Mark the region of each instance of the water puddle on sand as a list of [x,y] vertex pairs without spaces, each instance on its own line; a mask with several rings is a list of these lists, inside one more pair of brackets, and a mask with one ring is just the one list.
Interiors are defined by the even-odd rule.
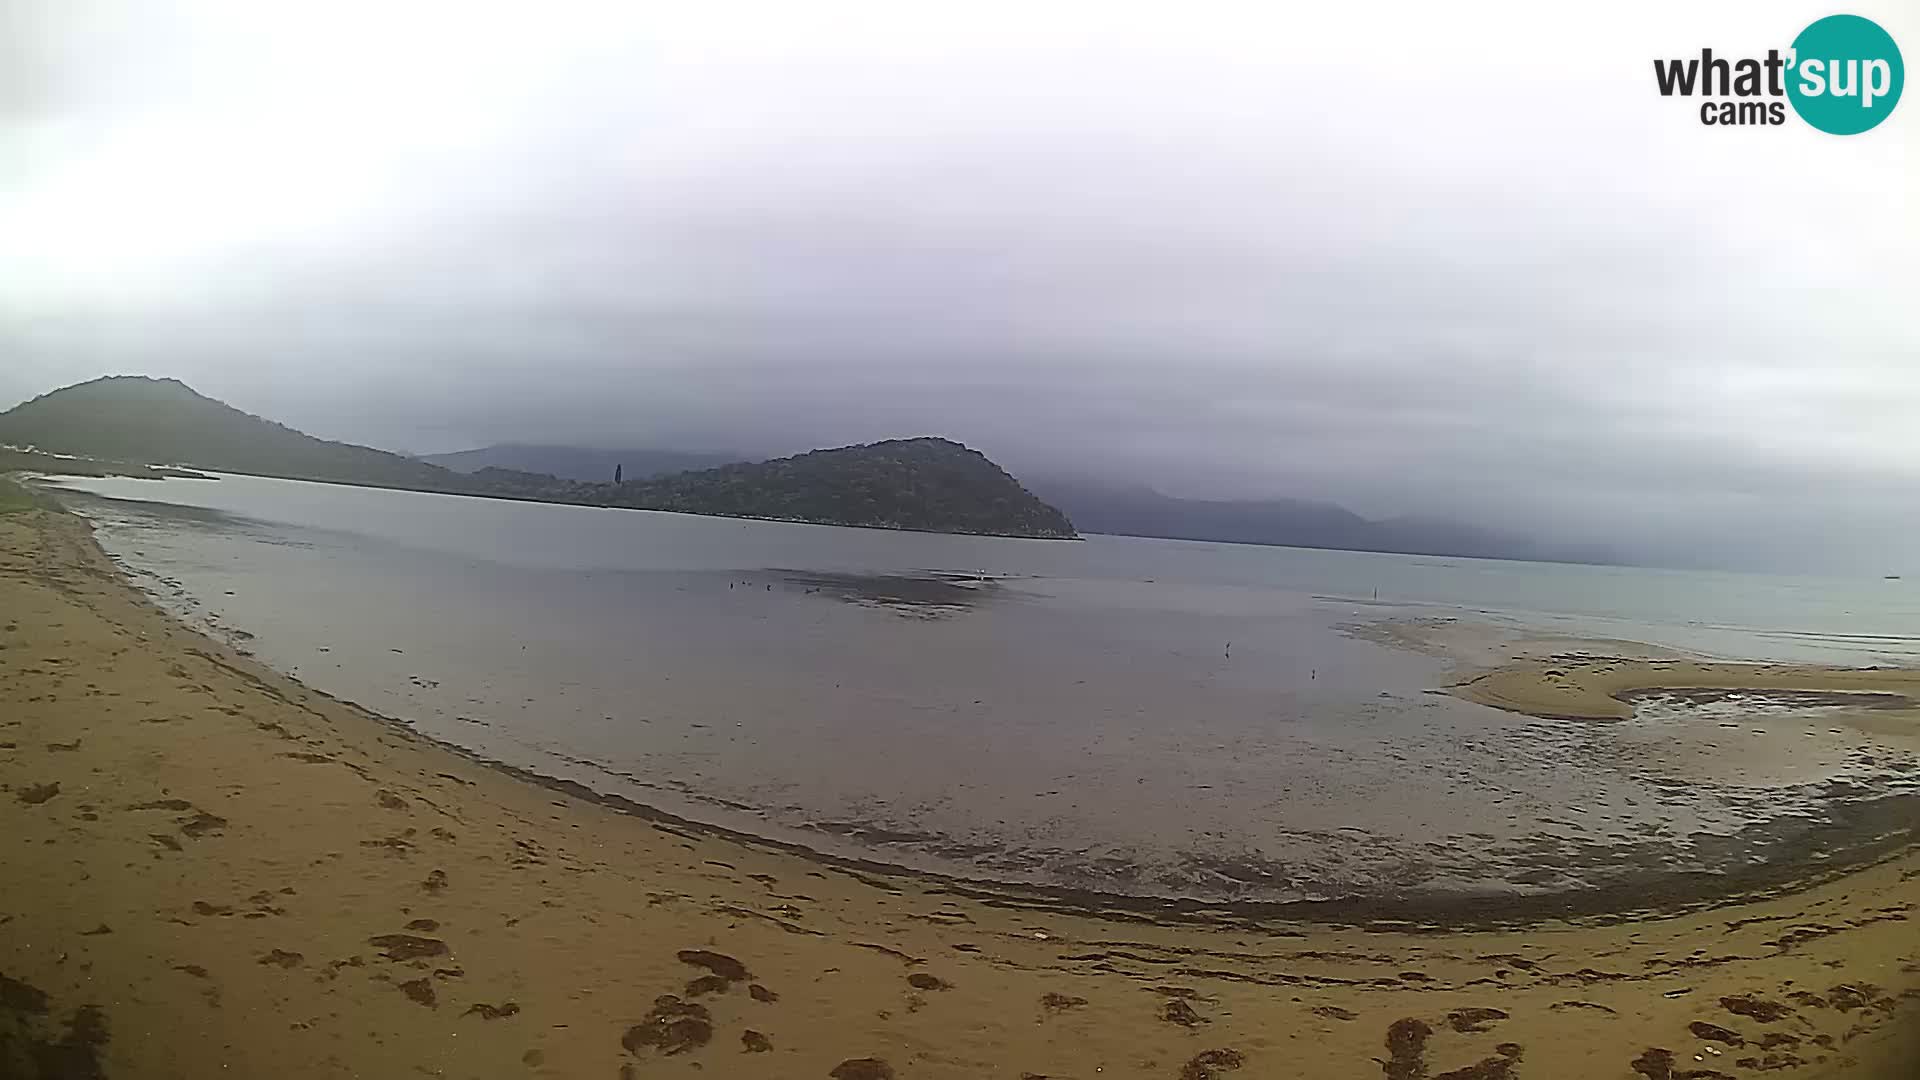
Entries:
[[1837,782],[1864,783],[1915,772],[1920,738],[1876,735],[1871,714],[1912,707],[1911,701],[1897,694],[1791,690],[1655,689],[1620,695],[1635,709],[1633,718],[1612,726],[1624,749],[1640,765],[1678,780],[1766,788]]
[[1920,799],[1920,736],[1877,733],[1872,718],[1912,706],[1906,698],[1893,694],[1820,691],[1685,688],[1641,690],[1620,696],[1635,708],[1632,719],[1593,727],[1609,745],[1607,756],[1649,783],[1690,800],[1710,796],[1739,828],[1703,824],[1688,831],[1686,846],[1697,863],[1729,870],[1783,860],[1817,864],[1846,859],[1850,848],[1911,832],[1914,806]]

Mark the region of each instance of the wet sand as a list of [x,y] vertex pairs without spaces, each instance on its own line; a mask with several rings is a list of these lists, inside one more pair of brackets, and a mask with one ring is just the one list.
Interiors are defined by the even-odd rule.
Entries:
[[[1858,872],[1759,899],[1637,919],[1540,919],[1515,928],[1450,932],[1439,923],[1337,925],[1208,908],[1172,913],[1082,910],[1055,898],[957,888],[937,879],[879,873],[690,828],[493,769],[282,677],[166,618],[121,578],[75,517],[38,509],[0,516],[0,1074],[134,1077],[307,1076],[617,1077],[689,1074],[753,1077],[1369,1077],[1481,1080],[1516,1077],[1912,1076],[1920,1018],[1920,855],[1898,848]],[[1629,689],[1742,684],[1636,680],[1597,664],[1582,693],[1545,692],[1546,667],[1487,683],[1513,703],[1566,699],[1591,712]],[[1779,688],[1837,691],[1798,668]],[[1868,673],[1873,688],[1900,694],[1896,673]]]
[[1706,700],[1733,690],[1780,692],[1805,705],[1852,706],[1850,722],[1868,731],[1920,735],[1920,670],[1883,668],[1841,669],[1797,665],[1700,662],[1682,659],[1636,658],[1563,652],[1549,657],[1522,659],[1473,676],[1450,687],[1456,695],[1478,703],[1547,719],[1614,721],[1632,717],[1634,698],[1651,690],[1686,690]]

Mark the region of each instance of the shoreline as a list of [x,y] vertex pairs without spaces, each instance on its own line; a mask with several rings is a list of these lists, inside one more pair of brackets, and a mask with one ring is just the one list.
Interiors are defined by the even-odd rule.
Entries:
[[[731,844],[790,855],[863,876],[913,882],[945,893],[1022,909],[1135,923],[1258,928],[1270,924],[1301,924],[1361,928],[1377,924],[1438,933],[1509,928],[1569,920],[1600,926],[1721,908],[1800,891],[1920,849],[1920,791],[1833,802],[1834,821],[1767,844],[1769,850],[1749,865],[1727,871],[1646,867],[1594,885],[1523,892],[1495,885],[1482,891],[1437,889],[1379,890],[1311,899],[1246,899],[1160,894],[1009,879],[898,863],[877,852],[870,856],[686,815],[580,779],[508,760],[424,733],[408,722],[301,682],[295,676],[273,669],[278,676],[394,732],[524,782],[651,823]],[[1631,715],[1631,698],[1643,692],[1703,682],[1693,671],[1714,673],[1725,686],[1771,685],[1751,675],[1754,671],[1812,673],[1798,682],[1783,675],[1778,685],[1820,685],[1832,692],[1852,687],[1857,674],[1891,679],[1874,685],[1920,686],[1920,672],[1876,671],[1780,664],[1700,663],[1556,652],[1557,660],[1517,659],[1437,688],[1476,703],[1553,720],[1596,720],[1607,707]],[[1559,704],[1557,712],[1477,691],[1491,682],[1537,696],[1578,688],[1590,716]],[[1430,645],[1417,635],[1423,627],[1392,622],[1372,628],[1379,643],[1402,648]],[[1540,677],[1559,668],[1605,677],[1598,687]],[[220,641],[255,667],[269,666],[252,655],[243,634]],[[199,634],[222,634],[220,627],[198,626],[155,605],[157,610]],[[1903,717],[1920,713],[1880,704],[1871,707]],[[127,584],[151,602],[140,585],[129,577]]]
[[[318,693],[172,621],[120,575],[71,514],[34,510],[0,516],[0,673],[0,811],[17,834],[2,864],[19,884],[0,905],[0,971],[58,1003],[28,1025],[53,1040],[62,1013],[95,1003],[108,1026],[104,1075],[198,1075],[218,1062],[303,1075],[342,1075],[352,1064],[414,1060],[478,1075],[612,1075],[625,1063],[651,1071],[706,1060],[733,1075],[825,1076],[837,1061],[881,1056],[904,1076],[1010,1074],[1174,1076],[1203,1050],[1231,1046],[1257,1071],[1297,1067],[1314,1076],[1379,1076],[1383,1030],[1412,1016],[1436,1025],[1433,1071],[1501,1059],[1495,1039],[1524,1040],[1528,1074],[1618,1076],[1642,1046],[1694,1049],[1687,1018],[1740,1027],[1702,979],[1733,997],[1855,980],[1877,987],[1866,1007],[1787,1005],[1834,1044],[1801,1046],[1799,1076],[1878,1049],[1906,1060],[1890,1033],[1920,1008],[1920,951],[1899,925],[1920,896],[1920,859],[1908,849],[1776,894],[1663,914],[1615,913],[1633,935],[1544,915],[1517,931],[1221,914],[1193,921],[1055,905],[1031,893],[831,862],[679,825],[573,785],[481,759]],[[716,1032],[710,1045],[671,1055],[619,1045],[657,993],[687,994],[702,971],[678,960],[676,948],[737,955],[778,998],[767,1002],[724,979],[700,997]],[[439,958],[374,956],[367,942],[429,921],[406,934],[447,949]],[[1454,1006],[1500,1009],[1487,1034],[1445,1027]],[[1710,967],[1686,964],[1683,944],[1730,951]],[[771,1053],[742,1049],[743,1025],[773,1040]],[[244,1015],[278,1018],[256,1033]],[[1312,1047],[1280,1036],[1312,1033]]]
[[1084,541],[1085,537],[1077,531],[1067,536],[944,529],[928,529],[869,523],[839,522],[742,514],[727,514],[540,498],[504,492],[461,491],[277,474],[204,469],[182,466],[146,466],[79,459],[99,471],[67,471],[19,468],[56,481],[62,475],[160,480],[171,479],[218,480],[225,475],[363,489],[374,491],[394,491],[459,498],[470,498],[536,505],[665,514],[712,519],[750,521],[889,532],[1040,541]]
[[[1106,921],[1164,926],[1237,927],[1256,931],[1279,924],[1367,930],[1375,926],[1425,934],[1518,929],[1575,921],[1583,925],[1605,926],[1741,906],[1760,900],[1787,896],[1920,852],[1920,795],[1895,795],[1834,805],[1847,822],[1812,831],[1791,843],[1803,856],[1771,858],[1742,872],[1654,871],[1602,885],[1540,893],[1426,891],[1409,896],[1360,895],[1319,900],[1218,900],[1137,894],[970,877],[824,851],[806,845],[685,817],[568,778],[553,776],[422,735],[401,721],[309,689],[437,749],[524,783],[566,795],[576,800],[686,834],[795,857],[876,880],[910,882],[933,891],[1012,908]],[[1845,860],[1809,857],[1825,850],[1827,837],[1870,836],[1871,841],[1850,847]]]

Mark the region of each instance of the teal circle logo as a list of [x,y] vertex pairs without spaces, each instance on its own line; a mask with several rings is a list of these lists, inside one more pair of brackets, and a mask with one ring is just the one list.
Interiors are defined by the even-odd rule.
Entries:
[[1855,15],[1832,15],[1808,25],[1793,42],[1794,61],[1786,93],[1795,111],[1814,128],[1835,135],[1854,135],[1870,130],[1884,120],[1898,103],[1904,84],[1904,68],[1901,55],[1891,36],[1874,21]]

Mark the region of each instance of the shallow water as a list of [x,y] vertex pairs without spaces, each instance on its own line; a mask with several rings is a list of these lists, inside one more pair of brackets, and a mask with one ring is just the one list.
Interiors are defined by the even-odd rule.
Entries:
[[1909,585],[1443,559],[1104,537],[1076,543],[928,535],[494,501],[229,476],[217,481],[82,480],[59,485],[113,555],[170,609],[238,640],[267,663],[450,743],[691,818],[847,855],[948,873],[1141,895],[1268,901],[1480,890],[1548,891],[1599,885],[1648,868],[1725,870],[1777,855],[1839,803],[1908,789],[1914,749],[1837,724],[1826,703],[1648,701],[1628,724],[1586,725],[1517,717],[1428,692],[1446,677],[1444,661],[1345,634],[1348,624],[1405,616],[1474,618],[1501,634],[1544,633],[1636,640],[1729,657],[1863,663],[1913,660],[1920,591]]

